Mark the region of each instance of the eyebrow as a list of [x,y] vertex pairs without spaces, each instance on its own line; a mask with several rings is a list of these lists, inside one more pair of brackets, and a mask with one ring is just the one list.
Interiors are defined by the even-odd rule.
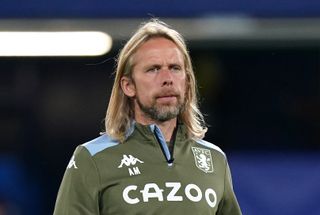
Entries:
[[[151,64],[146,64],[145,67],[161,67],[164,65],[157,63],[149,63]],[[178,66],[183,67],[183,63],[170,63],[169,62],[168,67]]]
[[168,67],[172,67],[177,66],[182,67],[183,65],[179,63],[173,63],[168,65],[170,66]]

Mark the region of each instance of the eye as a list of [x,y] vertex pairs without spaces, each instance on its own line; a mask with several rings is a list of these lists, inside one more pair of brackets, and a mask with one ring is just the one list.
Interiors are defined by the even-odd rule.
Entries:
[[145,71],[150,72],[158,72],[160,70],[160,66],[153,66],[149,68]]
[[182,67],[179,65],[172,65],[170,69],[175,72],[178,72],[182,70]]

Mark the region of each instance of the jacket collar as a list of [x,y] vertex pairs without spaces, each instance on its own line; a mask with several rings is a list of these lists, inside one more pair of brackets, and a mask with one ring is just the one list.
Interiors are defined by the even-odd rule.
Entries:
[[[143,125],[135,121],[133,121],[130,128],[127,133],[127,138],[131,137],[133,135],[138,135],[147,140],[147,139],[154,140],[155,135],[159,136],[156,138],[164,138],[159,127],[155,124]],[[188,137],[187,133],[187,130],[184,124],[180,123],[177,124],[178,128],[177,127],[176,141],[179,141],[184,140]]]

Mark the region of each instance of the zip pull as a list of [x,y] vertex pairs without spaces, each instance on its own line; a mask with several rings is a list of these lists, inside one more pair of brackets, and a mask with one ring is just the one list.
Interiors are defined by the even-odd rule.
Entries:
[[163,153],[164,153],[166,160],[169,164],[172,164],[174,161],[173,155],[174,145],[176,137],[177,131],[177,126],[174,130],[169,144],[171,147],[169,148],[162,133],[160,129],[157,125],[154,125],[150,128],[153,128],[153,132],[157,140],[161,147]]

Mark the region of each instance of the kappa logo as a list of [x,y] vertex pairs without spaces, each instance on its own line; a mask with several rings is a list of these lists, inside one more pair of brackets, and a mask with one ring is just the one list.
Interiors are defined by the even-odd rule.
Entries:
[[195,162],[196,166],[201,170],[206,173],[211,173],[214,171],[213,166],[212,158],[210,150],[202,148],[194,147],[192,147],[193,155],[194,153]]
[[123,165],[126,165],[128,168],[130,165],[134,165],[138,162],[140,163],[144,163],[143,161],[139,160],[139,159],[132,156],[133,155],[126,156],[128,155],[123,155],[123,160],[122,158],[121,163],[118,167],[118,168],[122,168]]
[[129,168],[131,166],[137,165],[135,164],[140,163],[144,163],[144,162],[137,158],[132,156],[133,155],[126,155],[124,154],[120,164],[118,167],[118,168],[122,168],[123,166],[124,165],[128,167],[128,169],[129,173],[130,176],[137,175],[141,174],[141,173],[138,167],[135,167]]
[[73,167],[73,168],[78,169],[77,165],[76,167],[75,157],[74,154],[68,164],[67,169],[69,169]]

